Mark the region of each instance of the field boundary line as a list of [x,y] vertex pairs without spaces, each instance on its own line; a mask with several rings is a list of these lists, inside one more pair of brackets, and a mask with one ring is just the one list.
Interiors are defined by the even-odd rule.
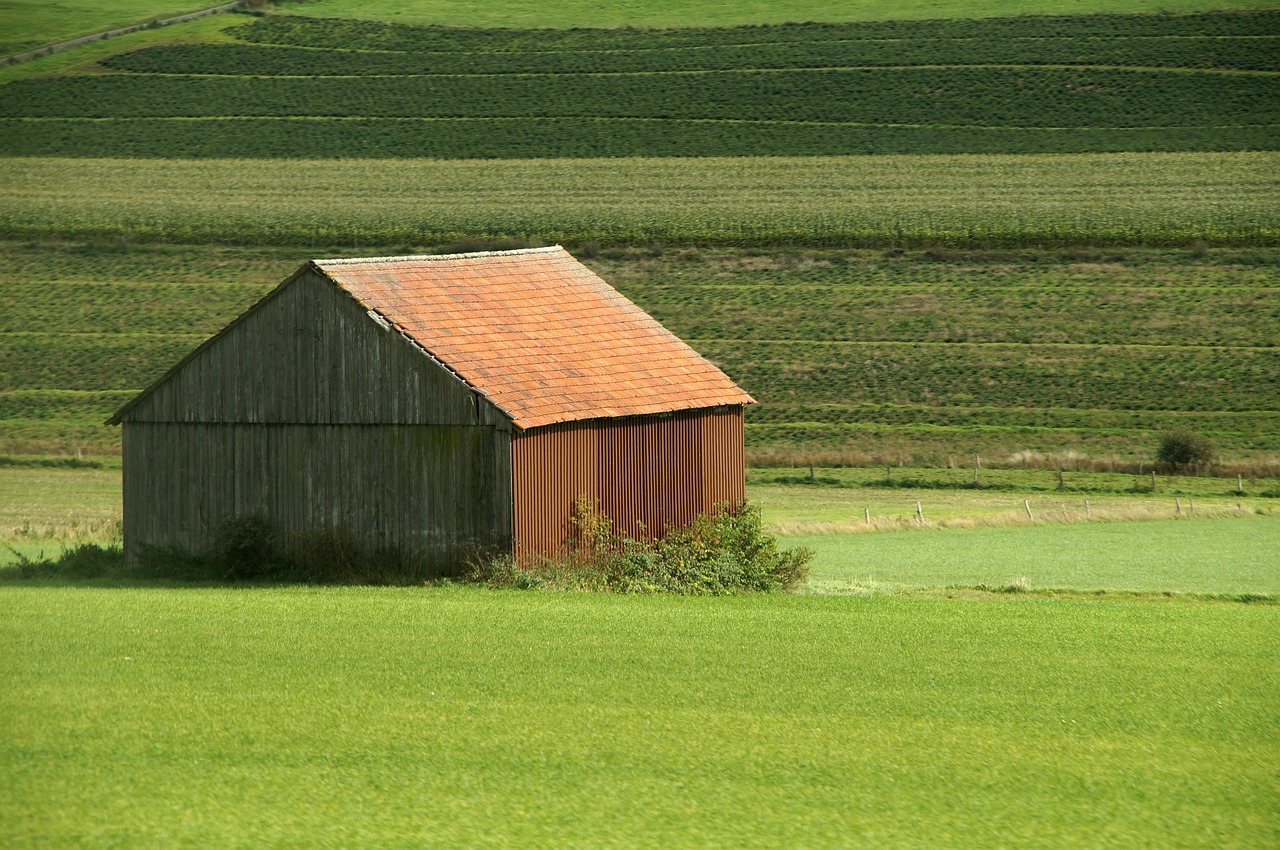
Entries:
[[507,77],[628,77],[685,75],[810,73],[887,70],[892,71],[976,69],[1129,71],[1147,73],[1211,74],[1273,77],[1280,76],[1280,71],[1263,69],[1210,68],[1177,66],[1035,63],[976,62],[967,63],[820,65],[808,66],[675,69],[624,71],[489,71],[465,73],[457,72],[432,73],[428,72],[363,74],[262,74],[158,71],[124,71],[131,76],[197,78],[346,79],[470,78]]
[[166,19],[153,20],[121,28],[94,33],[51,44],[21,53],[0,57],[0,67],[4,67],[54,54],[81,45],[143,30],[163,27],[237,9],[248,5],[247,0],[237,0],[214,7],[207,8]]

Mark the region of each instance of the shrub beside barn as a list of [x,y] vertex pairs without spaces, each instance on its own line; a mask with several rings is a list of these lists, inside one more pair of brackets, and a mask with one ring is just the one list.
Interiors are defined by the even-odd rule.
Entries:
[[341,529],[369,548],[392,547],[447,572],[475,550],[552,555],[572,532],[572,504],[583,495],[631,537],[657,535],[723,502],[739,503],[744,497],[743,406],[752,399],[721,372],[563,250],[556,247],[506,252],[310,261],[234,322],[196,349],[109,420],[123,427],[124,545],[131,561],[149,546],[206,551],[219,521],[254,514],[267,519],[282,542],[298,531]]

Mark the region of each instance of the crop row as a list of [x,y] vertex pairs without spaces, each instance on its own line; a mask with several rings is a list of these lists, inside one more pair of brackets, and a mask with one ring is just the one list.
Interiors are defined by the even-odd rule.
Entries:
[[1177,15],[1137,15],[1023,16],[1000,18],[865,21],[838,23],[806,23],[718,28],[647,29],[476,29],[434,26],[417,26],[345,19],[325,19],[272,15],[229,31],[243,41],[307,47],[389,51],[465,52],[626,50],[861,39],[919,40],[924,39],[1002,39],[1035,38],[1254,36],[1280,34],[1280,10],[1258,10]]
[[583,75],[438,76],[389,78],[244,78],[101,75],[19,80],[0,89],[0,115],[7,117],[60,117],[105,118],[258,116],[454,118],[554,117],[813,122],[916,126],[1098,128],[1257,126],[1280,123],[1280,88],[1270,76],[1169,73],[1145,70],[963,67],[943,69],[924,68]]
[[323,160],[276,163],[224,160],[193,161],[14,158],[0,160],[0,178],[9,193],[0,209],[0,237],[24,239],[40,236],[294,246],[439,245],[463,238],[514,238],[573,244],[581,242],[823,247],[1187,245],[1199,239],[1211,244],[1280,245],[1280,219],[1273,188],[1277,153],[1068,155],[1064,156],[898,156],[829,158],[582,159],[535,161]]
[[[1162,347],[1114,346],[834,343],[815,337],[826,330],[795,315],[784,342],[752,341],[726,323],[718,339],[691,341],[723,366],[762,402],[749,412],[751,445],[847,445],[876,431],[878,444],[925,445],[945,428],[957,445],[1077,446],[1114,454],[1148,440],[1147,432],[1180,424],[1213,434],[1222,447],[1245,453],[1273,452],[1280,398],[1280,351],[1197,347],[1195,337]],[[117,432],[97,426],[129,393],[152,381],[210,332],[224,324],[311,253],[300,250],[162,246],[98,248],[63,243],[56,246],[5,244],[6,266],[0,273],[0,312],[6,315],[0,346],[4,385],[0,389],[0,446],[115,445]],[[946,259],[934,251],[892,257],[870,252],[748,254],[730,253],[667,254],[641,262],[593,260],[600,273],[680,333],[699,324],[717,296],[728,312],[740,301],[753,310],[788,309],[770,296],[791,289],[801,311],[827,304],[833,314],[850,309],[849,292],[890,299],[923,288],[965,293],[989,304],[993,292],[1034,292],[1064,279],[1099,296],[1129,292],[1114,308],[1135,317],[1152,298],[1177,306],[1184,295],[1211,318],[1227,311],[1245,291],[1259,296],[1260,327],[1273,322],[1275,251],[1262,251],[1249,266],[1215,251],[1198,260],[1184,250],[1059,259],[1036,253],[1016,262],[1003,255]],[[1035,328],[1054,315],[1053,301],[1032,299],[999,319],[1011,328]],[[971,309],[959,295],[937,302],[944,321]],[[866,336],[889,332],[884,315],[866,314]],[[1143,288],[1143,279],[1160,280],[1159,287]]]
[[[1044,263],[1033,269],[989,263],[926,276],[930,264],[922,260],[870,260],[821,268],[824,284],[800,283],[786,269],[772,272],[773,283],[736,283],[761,277],[756,272],[724,270],[709,262],[710,283],[686,262],[677,280],[634,282],[602,274],[681,337],[701,339],[1046,343],[1262,347],[1280,344],[1280,286],[1274,266],[1216,269],[1192,261],[1099,269],[1084,280],[1068,264]],[[0,334],[56,327],[68,333],[213,333],[292,270],[282,265],[274,276],[234,283],[149,283],[120,278],[57,282],[16,276],[0,285]],[[1215,271],[1239,276],[1230,286],[1206,285]],[[1152,276],[1165,279],[1161,287],[1144,285]],[[882,269],[896,267],[896,277],[886,279]]]
[[94,424],[103,422],[133,397],[134,392],[130,390],[115,390],[82,392],[61,390],[18,390],[14,391],[0,391],[0,420],[50,421]]
[[[299,253],[297,249],[275,249],[263,246],[250,247],[197,245],[165,245],[140,248],[119,240],[111,243],[73,241],[54,244],[32,245],[1,243],[5,261],[0,268],[0,298],[11,288],[33,286],[42,290],[26,301],[9,300],[31,308],[65,290],[57,289],[53,284],[96,284],[107,287],[153,284],[188,285],[233,285],[257,288],[279,281],[297,268]],[[79,290],[96,301],[115,298],[100,290]],[[158,292],[149,305],[167,305],[170,301]],[[174,294],[187,294],[175,289]],[[22,330],[39,329],[33,326]]]
[[[1002,407],[985,408],[873,405],[786,405],[766,402],[747,408],[747,424],[750,429],[827,426],[918,426],[924,424],[941,428],[1033,429],[1104,433],[1153,432],[1181,428],[1242,442],[1280,433],[1280,412],[1224,412],[1079,410],[1058,408],[1031,409]],[[0,392],[0,421],[35,424],[96,425],[102,423],[134,396],[134,389],[77,392],[62,390],[21,390]]]
[[[1144,252],[1098,264],[1031,254],[1024,258],[957,256],[947,261],[934,251],[889,258],[879,254],[783,259],[759,268],[701,256],[669,264],[664,272],[636,271],[631,263],[602,261],[601,274],[682,337],[708,339],[774,340],[1011,342],[1259,347],[1280,344],[1280,289],[1273,250],[1247,266],[1239,258]],[[0,276],[0,333],[56,327],[68,332],[212,333],[286,276],[303,256],[298,250],[274,263],[235,262],[214,278],[211,267],[179,249],[101,252],[32,251],[8,245],[6,269]],[[164,271],[170,281],[136,280],[148,271]]]
[[1189,69],[1280,70],[1280,37],[1244,38],[1191,38],[1159,39],[982,39],[911,41],[855,40],[614,51],[450,53],[378,52],[221,43],[156,46],[110,57],[101,64],[114,70],[141,73],[235,76],[321,76],[548,73],[555,74],[850,67],[857,66],[1039,65],[1133,66]]
[[[719,365],[765,405],[888,405],[898,408],[1009,408],[1273,413],[1279,407],[1275,377],[1280,374],[1280,351],[1114,347],[919,345],[883,343],[836,344],[810,341],[760,343],[738,340],[692,340],[692,345]],[[205,335],[175,334],[71,334],[51,333],[8,333],[0,342],[0,354],[7,365],[0,390],[48,389],[90,391],[137,389],[150,383],[200,342]]]
[[166,369],[197,346],[208,335],[194,334],[66,334],[58,332],[33,332],[29,333],[9,333],[0,338],[0,361],[6,364],[0,375],[0,390],[53,389],[85,391],[140,389],[160,377]]
[[105,333],[212,334],[241,312],[267,289],[259,285],[190,283],[175,284],[101,280],[93,283],[9,282],[0,287],[0,333],[25,331],[56,327],[65,333]]
[[[651,157],[818,157],[907,154],[1055,154],[1121,152],[1263,151],[1276,149],[1280,124],[1234,127],[1020,129],[975,127],[885,127],[841,124],[577,118],[475,119],[342,119],[272,118],[248,119],[0,119],[0,156],[176,159],[344,159],[531,159]],[[793,238],[809,244],[834,244],[821,233],[797,233]],[[493,220],[467,224],[473,235],[493,232]],[[609,233],[576,233],[555,238],[630,238]],[[655,238],[685,238],[655,234]],[[400,234],[390,239],[416,238]]]
[[693,340],[693,346],[727,372],[755,397],[783,403],[880,404],[927,406],[1232,411],[1276,410],[1277,406],[1276,380],[1280,372],[1280,350],[1238,350],[1171,347],[853,343]]
[[[1009,465],[1045,458],[1119,459],[1128,464],[1152,460],[1163,426],[1153,432],[1109,430],[1006,427],[995,425],[957,426],[913,425],[887,425],[876,423],[837,425],[797,423],[776,425],[747,425],[745,437],[749,460],[764,457],[766,465],[786,464],[805,465],[813,458],[822,466],[824,459],[841,464],[884,464],[934,467],[970,461],[975,456]],[[1274,452],[1275,441],[1236,431],[1214,433],[1212,440],[1220,456],[1268,463]]]
[[752,426],[799,424],[848,425],[870,424],[891,425],[912,425],[927,424],[942,427],[972,427],[1031,428],[1106,431],[1157,431],[1181,428],[1212,434],[1236,433],[1257,435],[1280,434],[1280,410],[1249,412],[1141,410],[1100,410],[1065,408],[906,406],[881,404],[839,405],[771,403],[747,407],[746,420]]
[[627,293],[684,338],[766,340],[797,338],[855,341],[884,340],[916,342],[1033,343],[1268,346],[1280,344],[1280,283],[1274,279],[1260,288],[1212,291],[1083,286],[1028,287],[955,285],[946,287],[925,284],[887,290],[853,281],[842,287],[796,287],[781,281],[777,286],[743,292],[683,283],[628,289]]
[[[1270,411],[1279,408],[1276,380],[1280,372],[1280,350],[1167,347],[948,344],[834,343],[815,341],[763,342],[723,339],[690,341],[697,349],[715,361],[763,403],[956,407],[1060,408],[1098,410]],[[0,390],[48,389],[94,391],[139,388],[154,380],[206,336],[201,334],[77,334],[36,332],[5,334],[0,348],[6,367]]]

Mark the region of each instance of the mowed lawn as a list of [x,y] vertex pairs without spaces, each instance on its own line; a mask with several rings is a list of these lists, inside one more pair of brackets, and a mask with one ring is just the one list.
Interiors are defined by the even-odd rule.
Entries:
[[762,596],[701,599],[436,589],[129,589],[11,586],[0,590],[0,844],[11,847],[461,847],[1273,847],[1280,838],[1280,641],[1280,606],[1228,603]]
[[1128,591],[1280,595],[1280,517],[1248,515],[1195,519],[1170,519],[1136,522],[1101,522],[1037,526],[960,528],[854,534],[806,535],[782,538],[786,545],[807,545],[816,552],[807,589],[819,592],[840,593],[935,587],[975,587]]

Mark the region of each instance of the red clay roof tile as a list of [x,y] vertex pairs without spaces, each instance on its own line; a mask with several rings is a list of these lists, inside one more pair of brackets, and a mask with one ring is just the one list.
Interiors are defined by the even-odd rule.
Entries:
[[752,399],[720,371],[559,247],[472,254],[315,261],[317,268],[481,392],[523,429],[582,419],[645,414],[704,407],[753,403]]

